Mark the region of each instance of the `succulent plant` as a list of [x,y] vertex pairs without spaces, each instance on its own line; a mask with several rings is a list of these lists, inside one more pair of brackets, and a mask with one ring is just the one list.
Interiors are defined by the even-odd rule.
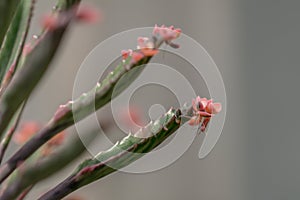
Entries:
[[[68,137],[68,141],[64,142],[64,130],[91,114],[96,110],[100,109],[125,90],[140,74],[152,57],[159,53],[159,47],[164,43],[174,48],[180,47],[172,41],[180,36],[181,30],[173,27],[155,26],[151,38],[138,37],[138,49],[121,51],[122,61],[102,81],[97,83],[94,88],[79,97],[60,106],[46,125],[27,124],[22,131],[15,133],[27,100],[46,73],[60,45],[64,35],[72,21],[80,21],[93,22],[97,17],[97,13],[91,9],[79,7],[80,0],[58,0],[57,4],[51,14],[45,17],[42,21],[43,31],[31,44],[25,44],[36,0],[14,0],[8,1],[0,0],[0,42],[1,46],[0,55],[0,135],[1,139],[0,152],[0,181],[1,187],[0,200],[17,199],[23,199],[37,183],[55,173],[79,156],[85,149],[78,136]],[[96,156],[83,161],[66,179],[38,198],[45,200],[62,198],[81,187],[99,179],[130,164],[155,148],[171,135],[183,124],[187,123],[193,126],[200,126],[200,131],[204,132],[211,117],[221,111],[221,105],[204,98],[197,97],[190,106],[183,108],[172,108],[158,119],[151,122],[143,128],[135,133],[130,133],[108,150],[101,152]],[[20,148],[12,155],[8,155],[7,161],[1,163],[7,148],[13,137],[19,142]],[[92,141],[96,131],[91,131],[85,135],[88,141]]]

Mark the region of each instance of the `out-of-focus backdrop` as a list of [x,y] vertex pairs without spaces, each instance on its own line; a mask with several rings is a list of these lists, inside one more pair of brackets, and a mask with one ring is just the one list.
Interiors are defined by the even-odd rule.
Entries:
[[[88,200],[142,199],[147,200],[159,199],[168,200],[194,199],[211,200],[250,200],[257,199],[266,200],[299,199],[300,193],[300,159],[299,108],[298,104],[300,96],[298,87],[300,71],[299,67],[300,1],[292,0],[281,1],[267,0],[159,0],[145,1],[87,0],[82,2],[102,9],[103,23],[95,25],[73,25],[69,32],[51,68],[39,87],[35,91],[29,102],[24,114],[25,119],[46,122],[56,110],[57,106],[71,98],[76,73],[87,54],[99,43],[112,35],[132,28],[152,26],[158,24],[174,25],[182,28],[183,32],[193,38],[203,46],[213,58],[219,68],[225,84],[227,97],[227,117],[221,138],[209,156],[202,160],[198,160],[198,151],[202,141],[200,136],[182,157],[170,166],[156,172],[141,174],[116,173],[77,191],[76,194]],[[45,191],[68,175],[79,160],[65,170],[36,186],[29,198]],[[39,20],[42,15],[50,11],[55,1],[38,0],[31,35],[39,32]]]

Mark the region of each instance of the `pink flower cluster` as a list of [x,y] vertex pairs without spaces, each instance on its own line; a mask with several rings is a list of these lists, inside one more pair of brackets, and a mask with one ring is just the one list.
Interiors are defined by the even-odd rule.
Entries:
[[159,35],[164,38],[165,41],[170,41],[175,39],[179,37],[181,33],[181,29],[175,28],[174,27],[174,26],[167,27],[164,25],[160,26],[160,27],[156,25],[155,26],[153,31],[153,35]]
[[[136,63],[145,57],[145,56],[148,57],[156,55],[159,51],[155,48],[155,45],[153,41],[146,37],[139,37],[137,40],[138,45],[137,47],[138,51],[134,51],[130,49],[126,50],[122,50],[121,54],[122,54],[123,61],[127,59],[130,55],[132,57],[132,61],[130,61],[134,64]],[[167,27],[163,25],[160,27],[156,25],[155,26],[153,30],[153,34],[154,36],[158,35],[161,36],[166,43],[175,48],[179,48],[177,47],[179,46],[171,42],[173,40],[179,37],[181,33],[181,29],[175,29],[174,26]]]
[[222,108],[220,103],[213,103],[213,101],[211,99],[209,100],[205,98],[201,98],[198,96],[195,100],[194,98],[192,102],[193,112],[194,116],[190,119],[188,123],[192,126],[196,126],[201,124],[201,129],[200,127],[201,132],[204,132],[212,116],[220,112]]
[[129,56],[132,57],[132,61],[130,61],[134,64],[138,62],[143,58],[144,58],[144,54],[140,53],[142,52],[137,52],[130,49],[126,50],[122,50],[121,52],[123,60],[126,60]]
[[138,51],[134,51],[130,49],[126,50],[122,50],[121,52],[123,60],[126,60],[129,56],[132,57],[132,64],[134,64],[138,62],[146,56],[152,56],[158,53],[158,50],[155,49],[154,46],[153,42],[148,39],[150,38],[143,37],[139,37],[137,41],[138,41]]
[[159,52],[157,51],[159,50],[155,49],[154,44],[149,38],[145,37],[139,37],[137,41],[138,43],[138,44],[137,48],[140,49],[141,52],[146,56],[153,56]]

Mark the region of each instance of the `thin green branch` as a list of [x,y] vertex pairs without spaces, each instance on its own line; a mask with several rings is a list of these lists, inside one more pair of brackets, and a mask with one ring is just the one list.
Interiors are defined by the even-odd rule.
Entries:
[[[0,168],[0,183],[4,180],[15,170],[19,163],[24,161],[40,147],[59,132],[74,124],[74,120],[78,121],[84,118],[96,110],[102,107],[123,91],[129,85],[130,85],[141,72],[153,56],[145,56],[137,62],[135,62],[133,57],[129,56],[126,61],[120,63],[113,72],[109,73],[105,79],[100,83],[97,84],[90,92],[82,94],[76,101],[70,101],[65,105],[60,106],[54,116],[45,127],[41,130],[25,144],[4,164]],[[160,37],[158,38],[153,36],[154,49],[157,49],[165,40]],[[123,82],[117,84],[118,80]]]
[[71,138],[67,138],[67,142],[47,157],[42,158],[29,163],[26,161],[23,168],[15,172],[19,174],[17,176],[13,176],[4,183],[5,187],[0,196],[0,200],[13,200],[24,191],[29,187],[34,185],[40,181],[52,175],[58,171],[62,169],[75,159],[79,157],[85,151],[87,146],[93,141],[98,134],[98,131],[91,131],[84,135],[84,139],[85,143],[83,144],[81,139],[75,134]]
[[[1,90],[1,94],[3,93],[4,89],[8,84],[14,73],[18,65],[19,61],[28,32],[32,16],[34,4],[35,4],[35,0],[22,0],[20,3],[12,21],[6,34],[6,36],[1,48],[0,55],[0,74]],[[9,73],[6,75],[6,79],[4,82],[3,80],[5,73]]]
[[20,0],[0,0],[0,23],[1,27],[0,32],[0,47],[2,43],[5,36],[7,30],[15,12],[20,2]]
[[8,129],[1,142],[0,147],[0,163],[1,163],[5,154],[7,148],[13,136],[18,125],[22,114],[25,106],[26,104],[26,102],[24,102],[19,109],[15,114],[15,115],[12,121],[11,120],[11,124]]
[[63,20],[64,23],[61,23],[56,27],[43,33],[38,40],[36,44],[27,56],[22,67],[16,74],[14,78],[8,86],[4,93],[0,99],[0,137],[3,133],[7,127],[11,119],[16,111],[20,106],[25,99],[27,99],[33,90],[48,68],[58,48],[62,38],[70,22],[75,14],[74,11],[68,13],[68,16],[63,12],[59,13],[58,20]]
[[[86,160],[76,169],[74,173],[48,192],[41,196],[38,200],[51,200],[60,199],[71,193],[79,188],[91,183],[128,165],[154,149],[179,128],[187,120],[181,119],[181,109],[170,109],[168,112],[155,121],[150,123],[144,128],[133,135],[130,134],[111,148],[107,151],[101,152],[94,158]],[[182,115],[187,115],[192,112],[187,112]]]

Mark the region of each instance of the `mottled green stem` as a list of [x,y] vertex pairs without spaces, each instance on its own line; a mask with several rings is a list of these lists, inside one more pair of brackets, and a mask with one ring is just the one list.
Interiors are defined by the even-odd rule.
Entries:
[[[1,87],[0,94],[4,93],[4,88],[8,85],[18,65],[24,45],[29,29],[33,11],[35,0],[22,0],[20,3],[12,21],[6,34],[5,39],[1,47],[0,56],[0,77]],[[4,76],[6,76],[6,81],[3,80]]]
[[0,33],[0,45],[1,45],[7,30],[15,12],[20,1],[21,0],[0,0],[0,26],[1,24]]
[[[60,107],[48,124],[42,129],[24,145],[2,166],[0,168],[0,183],[15,170],[19,163],[24,161],[40,147],[59,132],[74,124],[74,117],[76,121],[78,121],[84,118],[96,110],[102,107],[123,91],[129,85],[134,81],[144,67],[150,60],[152,56],[146,56],[137,63],[132,62],[133,57],[129,57],[124,63],[123,61],[117,66],[113,72],[109,73],[107,77],[102,82],[97,84],[90,92],[82,94],[76,101],[70,101],[65,105],[60,106]],[[164,42],[163,38],[152,37],[156,49]],[[123,82],[117,84],[119,80]]]
[[[144,128],[133,135],[130,134],[111,148],[107,151],[101,152],[94,158],[86,160],[76,169],[74,173],[67,178],[58,185],[40,197],[39,200],[54,200],[62,198],[81,187],[97,180],[128,165],[154,149],[179,128],[182,123],[187,122],[181,116],[181,109],[170,109],[168,112],[155,121],[150,123]],[[184,113],[186,116],[188,113]]]
[[48,30],[42,34],[33,48],[28,54],[22,67],[16,74],[0,99],[0,137],[3,133],[7,127],[11,119],[16,111],[20,106],[25,99],[27,99],[37,84],[48,68],[55,54],[63,36],[72,18],[70,14],[75,14],[74,12],[68,13],[67,18],[65,13],[61,12],[58,17],[58,20],[62,19],[64,22],[59,25],[52,30]]
[[23,111],[26,104],[26,102],[23,103],[23,104],[15,114],[15,115],[12,121],[11,122],[11,126],[10,124],[9,128],[1,141],[0,148],[0,165],[5,154],[7,148],[11,140],[16,129],[18,125]]
[[85,151],[87,146],[94,140],[98,133],[98,131],[91,131],[84,135],[85,144],[82,144],[82,140],[75,134],[70,138],[67,139],[67,143],[65,144],[48,156],[38,160],[31,163],[26,162],[24,166],[21,170],[15,172],[19,174],[17,176],[13,176],[4,183],[5,187],[0,196],[0,200],[13,200],[24,191],[29,187],[50,176],[58,171],[62,169],[72,161],[80,156]]

